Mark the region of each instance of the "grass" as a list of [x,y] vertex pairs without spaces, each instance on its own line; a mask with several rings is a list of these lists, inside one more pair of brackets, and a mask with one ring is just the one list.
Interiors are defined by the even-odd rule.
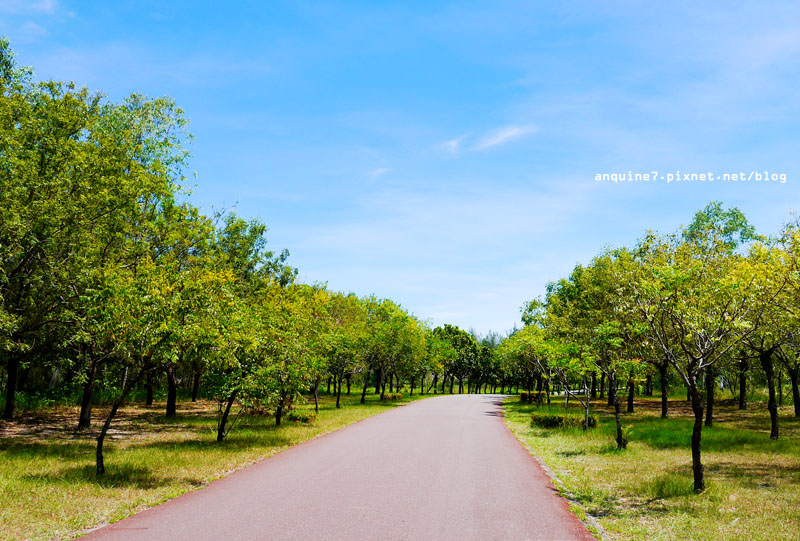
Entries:
[[692,492],[690,441],[692,418],[686,400],[670,400],[670,419],[660,419],[660,402],[656,399],[637,399],[634,414],[623,414],[623,423],[630,431],[629,449],[618,451],[614,442],[614,421],[611,409],[600,402],[593,404],[592,412],[599,417],[598,428],[585,432],[579,428],[541,429],[530,426],[531,413],[537,411],[564,412],[563,404],[541,407],[521,404],[515,396],[505,401],[506,422],[515,434],[555,471],[566,487],[613,539],[720,539],[747,538],[751,540],[800,539],[800,419],[795,419],[790,406],[780,410],[781,439],[769,441],[769,417],[762,404],[753,404],[750,410],[739,412],[733,400],[719,402],[715,407],[715,426],[703,428],[702,444],[707,490],[698,496]]
[[[274,417],[244,415],[222,445],[215,442],[216,404],[211,402],[179,403],[177,418],[165,419],[161,402],[149,408],[136,404],[124,408],[113,426],[105,446],[106,475],[100,480],[94,474],[94,450],[97,425],[91,433],[75,435],[73,429],[77,422],[77,408],[53,407],[37,413],[24,415],[18,422],[0,424],[0,539],[35,539],[70,538],[98,525],[119,520],[145,508],[198,488],[233,471],[272,455],[288,447],[340,428],[399,405],[425,397],[417,395],[400,400],[380,402],[374,394],[367,394],[367,404],[359,405],[360,395],[342,396],[343,408],[336,410],[334,396],[320,395],[320,415],[312,425],[284,422],[281,427],[274,427]],[[313,411],[313,402],[297,405],[299,411]],[[95,426],[106,412],[98,407],[95,413]]]

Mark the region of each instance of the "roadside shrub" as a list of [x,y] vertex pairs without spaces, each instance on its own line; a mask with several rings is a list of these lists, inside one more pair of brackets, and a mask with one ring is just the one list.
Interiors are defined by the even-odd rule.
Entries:
[[524,391],[520,393],[520,401],[524,403],[540,402],[546,398],[546,393],[543,391],[538,391],[526,392]]
[[286,419],[291,422],[309,424],[316,420],[317,415],[313,412],[305,412],[291,411],[286,414]]
[[385,400],[398,400],[403,398],[403,395],[400,393],[387,393],[380,399]]
[[[544,428],[562,428],[583,427],[584,421],[583,416],[553,414],[545,413],[533,413],[531,419],[531,425],[535,427]],[[597,425],[597,418],[594,416],[589,416],[588,421],[588,428],[595,428]]]

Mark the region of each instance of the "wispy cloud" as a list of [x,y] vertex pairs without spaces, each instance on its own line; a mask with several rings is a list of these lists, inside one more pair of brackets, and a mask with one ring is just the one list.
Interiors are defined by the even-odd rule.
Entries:
[[479,141],[474,147],[475,150],[487,150],[505,144],[509,142],[523,137],[536,132],[538,128],[532,125],[510,125],[498,129],[488,134]]
[[377,178],[382,176],[390,171],[390,170],[391,169],[383,167],[385,168],[377,168],[370,171],[369,170],[369,175],[374,178]]
[[51,15],[55,14],[58,6],[57,2],[54,0],[29,1],[25,0],[0,0],[0,13],[12,15],[23,14],[36,14]]
[[456,154],[459,152],[461,144],[470,134],[464,134],[456,138],[449,140],[437,145],[437,147],[443,149],[452,154]]

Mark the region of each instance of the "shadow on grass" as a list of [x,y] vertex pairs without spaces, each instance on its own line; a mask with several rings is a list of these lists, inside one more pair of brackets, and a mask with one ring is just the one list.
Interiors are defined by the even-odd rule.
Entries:
[[109,463],[105,476],[97,477],[94,464],[78,465],[65,468],[58,471],[44,474],[26,474],[20,477],[28,482],[37,482],[45,484],[65,484],[69,485],[82,484],[92,484],[107,488],[121,487],[143,489],[150,489],[182,482],[198,485],[203,482],[198,479],[185,479],[155,476],[150,469],[123,464]]

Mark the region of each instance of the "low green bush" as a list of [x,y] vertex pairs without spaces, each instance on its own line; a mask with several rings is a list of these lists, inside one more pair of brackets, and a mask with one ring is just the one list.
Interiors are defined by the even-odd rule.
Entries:
[[[531,425],[535,427],[544,428],[562,428],[583,427],[584,423],[584,418],[583,416],[542,413],[533,413],[531,419]],[[597,418],[594,416],[589,416],[588,421],[588,428],[595,428],[597,425]]]
[[303,423],[308,424],[312,423],[317,417],[316,413],[312,412],[306,412],[290,411],[286,416],[287,420],[291,422]]

